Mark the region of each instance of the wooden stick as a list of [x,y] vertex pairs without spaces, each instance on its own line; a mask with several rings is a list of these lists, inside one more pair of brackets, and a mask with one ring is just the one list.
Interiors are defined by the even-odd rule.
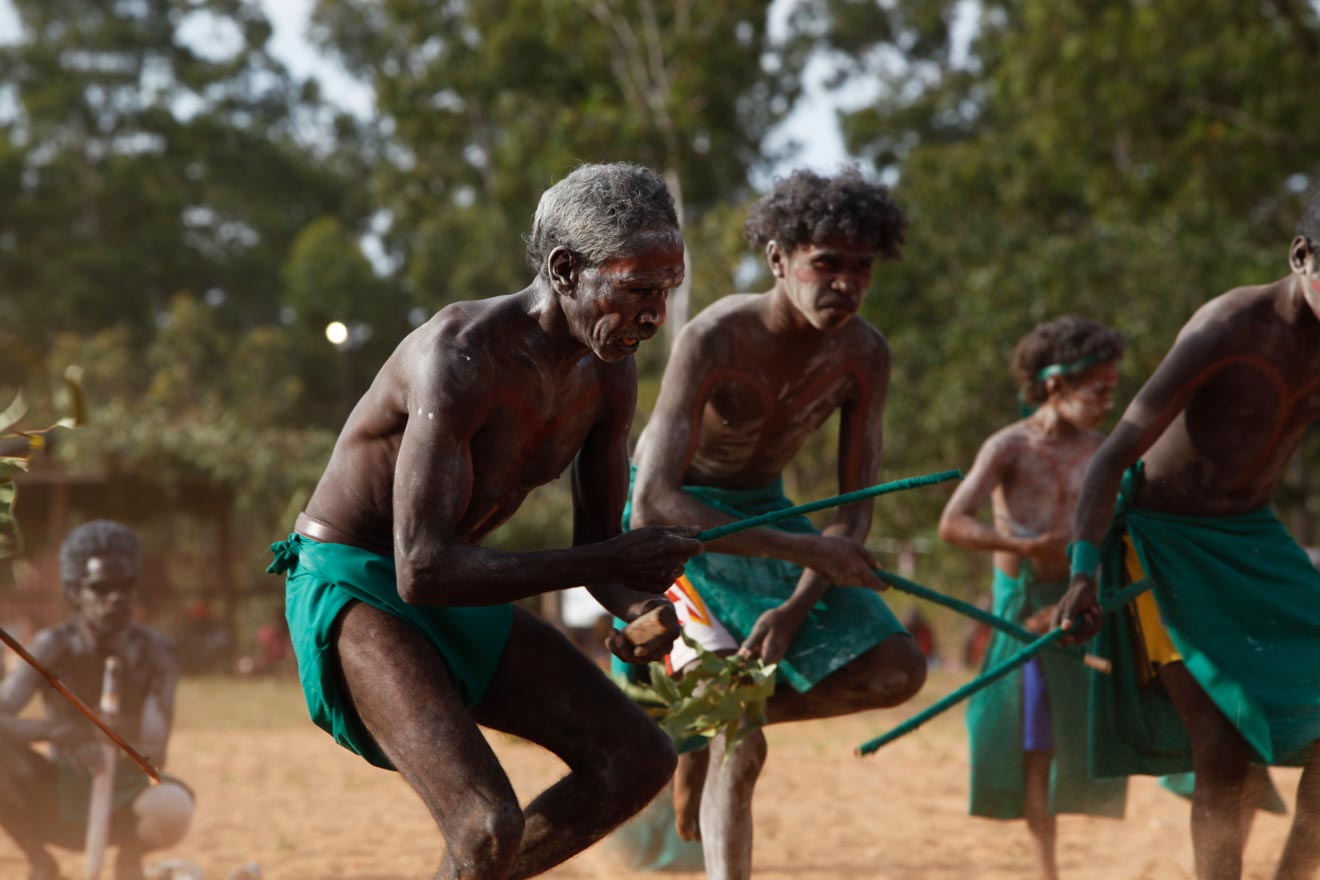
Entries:
[[[99,749],[101,766],[93,773],[84,850],[86,880],[99,880],[108,841],[116,766],[116,754],[114,746],[108,742],[100,742]],[[99,709],[107,723],[118,719],[120,701],[119,685],[120,679],[119,658],[113,655],[106,658]]]
[[[988,625],[1024,643],[1032,643],[1039,636],[1010,621],[982,609],[973,604],[962,601],[880,569],[873,569],[877,577],[899,590],[937,604]],[[1075,657],[1089,667],[1106,674],[1112,671],[1112,665],[1109,660],[1090,653],[1080,655],[1059,645],[1058,650]]]
[[[1034,656],[1066,635],[1068,631],[1058,628],[1038,638],[1019,652],[934,704],[886,733],[858,747],[855,751],[858,756],[872,754],[880,748],[908,733],[1028,662]],[[1100,605],[1106,614],[1120,607],[1153,587],[1153,581],[1146,577],[1116,592]]]
[[136,763],[155,785],[160,783],[160,774],[153,766],[70,690],[51,672],[33,656],[15,639],[0,626],[0,640],[46,679],[48,683],[105,734]]
[[737,532],[770,524],[794,516],[840,506],[880,495],[962,478],[961,470],[951,470],[933,474],[892,481],[852,492],[739,520],[703,531],[697,537],[698,541],[709,542]]

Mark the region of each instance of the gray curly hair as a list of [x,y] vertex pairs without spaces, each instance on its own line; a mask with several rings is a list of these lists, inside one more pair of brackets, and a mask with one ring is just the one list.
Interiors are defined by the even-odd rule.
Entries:
[[623,255],[626,251],[625,242],[636,233],[679,229],[673,199],[663,179],[655,171],[639,165],[623,162],[607,164],[583,164],[544,192],[538,204],[527,240],[526,255],[530,267],[539,274],[544,274],[546,257],[557,247],[563,246],[585,258],[591,265]]

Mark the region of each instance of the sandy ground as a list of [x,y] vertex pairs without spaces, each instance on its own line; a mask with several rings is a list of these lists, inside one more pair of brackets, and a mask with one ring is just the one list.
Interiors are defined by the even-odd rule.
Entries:
[[[257,862],[268,880],[397,880],[429,877],[437,862],[441,843],[425,809],[397,775],[374,769],[340,748],[307,721],[294,680],[251,682],[215,679],[184,682],[169,770],[194,786],[200,798],[193,833],[178,848],[149,860],[186,859],[200,867],[208,880],[224,880],[241,864]],[[946,716],[866,759],[854,758],[852,749],[953,688],[961,679],[936,673],[917,701],[900,709],[769,729],[770,757],[756,794],[756,878],[912,880],[994,880],[1034,876],[1030,841],[1023,823],[969,819],[966,815],[967,759],[960,714]],[[1192,877],[1187,803],[1159,789],[1151,779],[1138,778],[1132,784],[1125,821],[1064,817],[1060,823],[1061,868],[1068,880],[1160,880]],[[500,735],[490,737],[524,802],[563,773],[563,765],[537,747]],[[632,871],[608,840],[544,876],[559,878],[632,878],[657,875]],[[1248,848],[1246,877],[1267,879],[1287,833],[1287,817],[1260,815]],[[0,880],[26,877],[25,864],[11,843],[0,840]],[[1291,809],[1298,771],[1276,770],[1274,776]],[[68,878],[82,877],[80,856],[61,852],[61,867]],[[663,876],[693,880],[701,873],[675,872]]]

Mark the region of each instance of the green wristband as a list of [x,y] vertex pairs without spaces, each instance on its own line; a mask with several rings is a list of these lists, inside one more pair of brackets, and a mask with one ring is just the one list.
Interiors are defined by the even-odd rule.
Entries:
[[1091,542],[1082,540],[1071,543],[1068,547],[1068,554],[1071,562],[1070,571],[1070,578],[1080,574],[1094,578],[1099,567],[1100,559],[1100,552],[1098,547]]

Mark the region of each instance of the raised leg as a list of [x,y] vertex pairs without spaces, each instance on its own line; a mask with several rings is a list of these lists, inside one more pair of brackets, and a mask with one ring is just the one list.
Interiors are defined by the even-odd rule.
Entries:
[[912,698],[924,684],[927,672],[926,659],[910,635],[899,632],[831,674],[806,693],[799,693],[786,686],[781,686],[766,706],[769,723],[831,717],[872,709],[896,706]]
[[1320,748],[1313,744],[1299,784],[1295,815],[1275,880],[1308,880],[1315,877],[1320,866]]
[[1196,785],[1192,800],[1191,830],[1198,880],[1236,880],[1241,877],[1244,846],[1253,805],[1247,802],[1247,782],[1251,751],[1247,743],[1180,662],[1161,666],[1161,680],[1187,728],[1192,745]]
[[716,737],[709,748],[710,762],[700,804],[700,828],[708,880],[748,880],[751,875],[753,830],[752,807],[754,788],[767,756],[766,739],[760,730],[741,740],[727,755],[724,735]]
[[516,878],[535,876],[573,856],[646,806],[671,778],[677,762],[672,745],[659,728],[559,632],[517,608],[508,648],[485,699],[472,712],[480,724],[536,742],[556,754],[569,768],[570,773],[531,802],[526,809],[522,845],[509,876]]
[[1024,794],[1024,817],[1036,847],[1042,880],[1057,880],[1058,874],[1056,856],[1057,822],[1049,807],[1049,784],[1053,753],[1044,751],[1029,751],[1024,754],[1025,777]]
[[437,880],[503,880],[509,876],[522,842],[524,820],[514,792],[499,764],[463,703],[456,687],[435,649],[406,623],[371,606],[353,602],[341,617],[335,642],[343,679],[355,710],[378,745],[428,807],[442,834],[446,845]]

